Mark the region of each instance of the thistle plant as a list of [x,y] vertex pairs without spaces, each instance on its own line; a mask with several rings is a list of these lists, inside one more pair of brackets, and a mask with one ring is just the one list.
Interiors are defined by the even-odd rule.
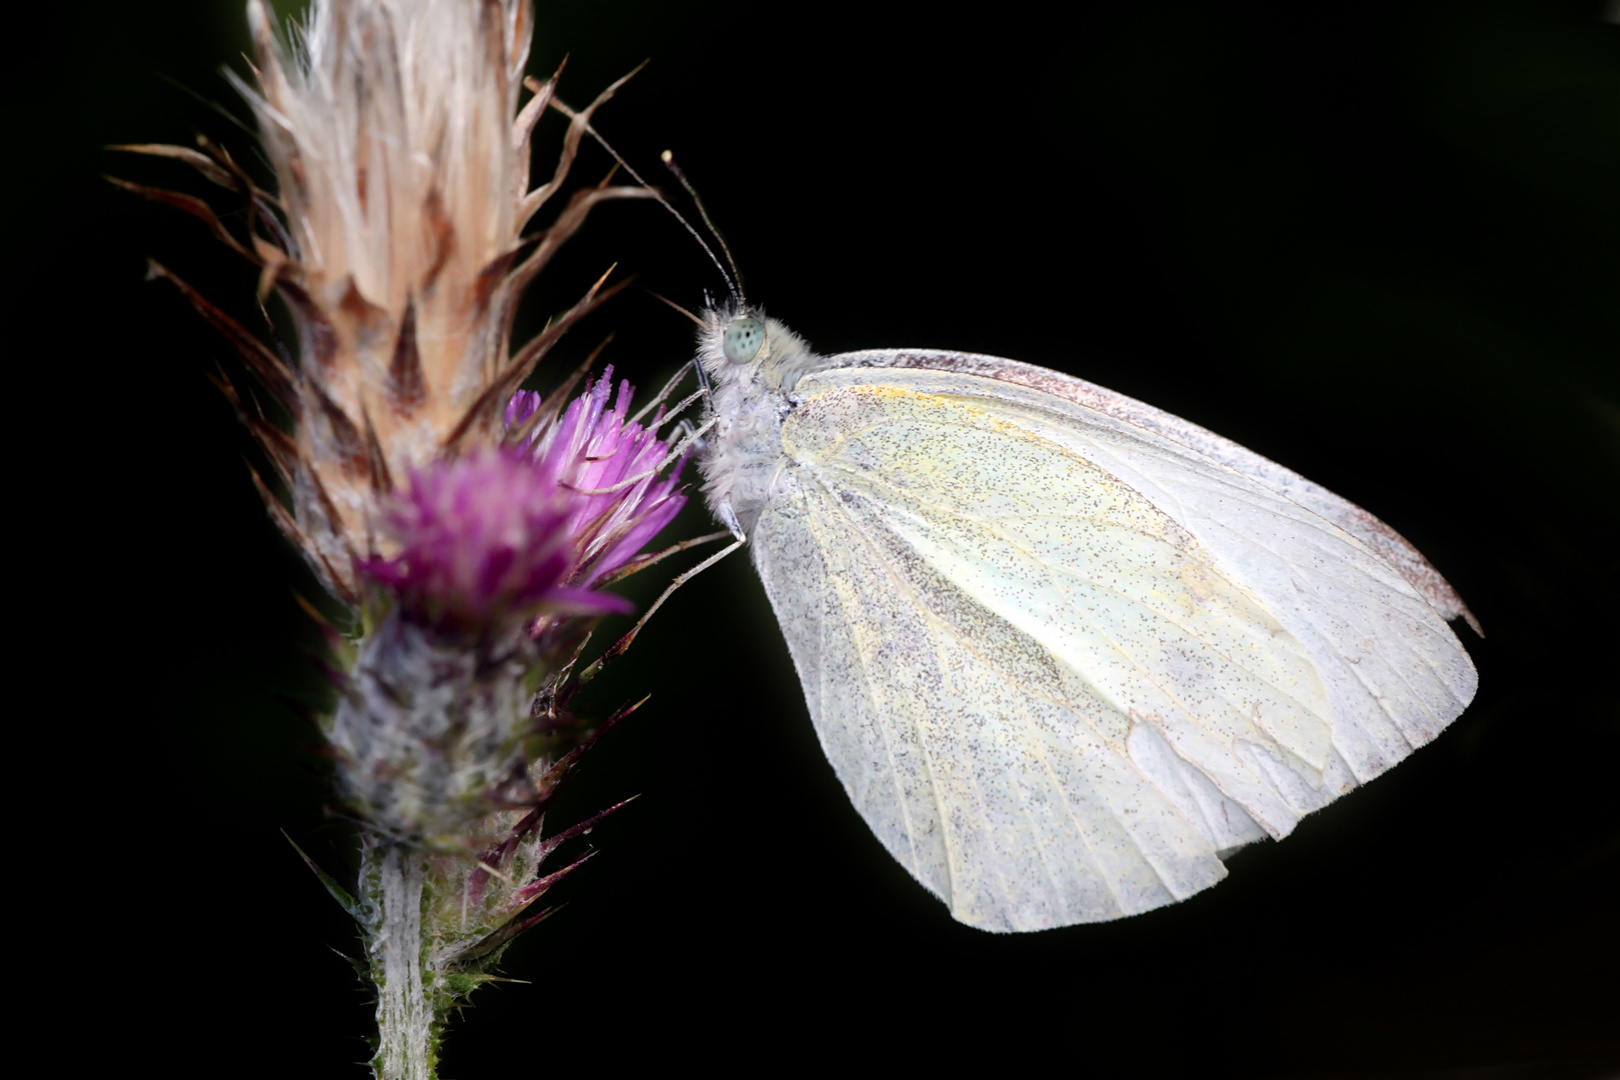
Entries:
[[[532,18],[529,0],[315,0],[305,25],[284,40],[262,0],[248,4],[258,84],[237,83],[255,113],[279,193],[262,191],[222,147],[131,146],[124,149],[183,160],[233,195],[243,214],[232,230],[203,199],[126,183],[122,186],[200,217],[222,241],[259,268],[259,299],[278,294],[291,316],[297,362],[260,340],[164,267],[153,264],[236,348],[270,405],[222,376],[218,381],[273,466],[274,477],[253,476],[271,516],[349,618],[328,628],[337,706],[319,721],[335,763],[340,808],[360,825],[359,875],[351,888],[311,865],[360,927],[365,952],[356,964],[377,988],[377,1077],[430,1078],[447,1012],[484,980],[511,939],[549,914],[539,901],[581,861],[553,866],[555,850],[617,807],[546,837],[543,814],[581,755],[619,716],[581,740],[568,710],[594,621],[629,606],[600,588],[662,557],[640,552],[682,507],[679,448],[629,412],[630,386],[577,372],[547,397],[519,389],[567,330],[617,291],[604,277],[533,339],[513,349],[512,324],[521,294],[600,201],[649,195],[644,187],[601,184],[574,192],[544,229],[528,226],[561,193],[593,114],[619,84],[576,113],[555,99],[556,81],[525,79]],[[530,136],[548,107],[570,119],[551,177],[530,186]]]

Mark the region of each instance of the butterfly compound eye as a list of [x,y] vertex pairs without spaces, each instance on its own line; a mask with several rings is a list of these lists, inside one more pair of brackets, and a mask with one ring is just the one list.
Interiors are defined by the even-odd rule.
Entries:
[[760,319],[750,315],[744,315],[731,320],[724,332],[722,344],[723,352],[728,361],[735,364],[744,364],[753,360],[765,341],[765,328]]

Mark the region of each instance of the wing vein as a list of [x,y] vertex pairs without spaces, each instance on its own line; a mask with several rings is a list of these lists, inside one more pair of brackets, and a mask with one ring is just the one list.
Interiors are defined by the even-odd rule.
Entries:
[[[813,476],[828,494],[830,503],[837,505],[854,532],[859,535],[885,573],[900,591],[912,599],[914,608],[920,612],[942,633],[958,643],[961,648],[978,659],[985,669],[994,673],[1005,683],[1012,685],[1006,674],[997,669],[970,641],[959,634],[925,602],[913,587],[889,568],[880,551],[866,531],[837,498],[832,486],[814,467],[804,466],[806,472]],[[1124,911],[1123,899],[1115,883],[1103,869],[1086,829],[1081,826],[1066,792],[1059,785],[1055,785],[1067,812],[1079,829],[1080,837],[1096,870],[1120,909]],[[1109,812],[1137,851],[1143,863],[1149,867],[1170,895],[1175,897],[1176,891],[1165,878],[1161,870],[1142,848],[1139,841],[1112,806],[1108,806]],[[1018,687],[1021,693],[1047,701],[1085,724],[1104,745],[1109,745],[1108,738],[1092,724],[1089,719],[1066,702],[1027,687]],[[1137,662],[1106,634],[1101,635],[1132,666],[1146,674]],[[1118,757],[1145,782],[1146,778],[1128,753],[1121,752]],[[1196,827],[1170,800],[1165,800],[1166,805],[1196,832]],[[947,820],[943,815],[943,808],[940,804],[938,787],[931,779],[936,805],[941,811],[941,826],[945,829]],[[1189,716],[1195,716],[1177,698],[1159,688]],[[1050,775],[1052,771],[1043,751],[1038,750],[1044,770]],[[980,818],[984,820],[981,794],[975,781],[974,789],[981,809]],[[1221,790],[1219,781],[1210,776],[1211,783],[1242,805],[1242,801]],[[996,874],[1001,878],[999,867]]]
[[[1073,580],[1087,583],[1122,599],[1131,605],[1147,611],[1177,629],[1192,641],[1251,676],[1261,685],[1273,690],[1323,722],[1331,724],[1331,718],[1324,716],[1289,690],[1246,664],[1242,658],[1223,650],[1171,615],[1147,604],[1099,578],[1051,562],[994,524],[997,519],[962,513],[941,505],[917,498],[897,487],[861,475],[863,481],[903,494],[914,503],[961,519],[975,522],[1013,548],[1051,572]],[[1227,584],[1244,595],[1275,620],[1275,616],[1260,600],[1230,578],[1220,566],[1204,563]],[[1098,623],[1081,613],[1082,621],[1102,634]],[[1132,665],[1142,670],[1135,660],[1122,652]],[[1063,520],[1077,520],[1059,515],[1048,515]],[[1078,605],[1070,604],[1071,609],[1079,612]],[[860,476],[844,469],[850,475]]]
[[[939,827],[946,851],[946,871],[949,878],[953,911],[957,879],[953,823],[941,797],[941,791],[928,744],[913,722],[912,729],[927,772]],[[873,556],[873,560],[899,589],[916,600],[914,591],[889,570],[876,547],[829,487],[818,475],[817,479],[828,495],[828,503],[835,507],[855,534],[859,536]],[[904,792],[899,787],[899,774],[886,733],[880,726],[891,768],[902,803],[902,813],[906,822],[907,837],[915,859],[915,840],[909,816],[904,807]],[[978,814],[979,830],[994,845],[981,787],[969,776]],[[872,684],[864,656],[856,649],[863,680],[869,688]],[[1001,868],[993,868],[1003,896],[1011,896]],[[933,614],[918,602],[915,607],[929,617]]]
[[[923,864],[918,856],[916,834],[886,722],[887,716],[880,715],[866,658],[857,646],[851,649],[855,657],[868,704],[872,709],[872,722],[882,743],[889,766],[887,771],[895,791],[913,867],[920,869]],[[938,787],[932,773],[932,767],[925,757],[924,764],[929,772],[929,785],[938,811],[943,815],[943,808],[939,802]],[[831,592],[844,615],[844,625],[854,625],[848,615],[849,609],[838,590],[834,588]],[[954,873],[947,854],[946,871],[949,879],[948,886],[954,891]],[[823,685],[825,685],[825,666],[823,662]],[[811,507],[811,519],[816,516]],[[825,621],[822,628],[825,641]],[[946,828],[942,817],[941,828]]]

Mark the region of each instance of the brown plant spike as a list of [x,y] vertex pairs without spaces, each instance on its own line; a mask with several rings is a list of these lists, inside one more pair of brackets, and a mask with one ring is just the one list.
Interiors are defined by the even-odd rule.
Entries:
[[[524,227],[564,186],[591,116],[625,81],[616,82],[570,120],[556,167],[545,183],[529,190],[530,135],[541,112],[557,107],[556,81],[527,80],[532,97],[519,109],[533,19],[528,0],[483,0],[465,5],[433,5],[403,20],[390,4],[357,2],[341,20],[324,4],[294,42],[284,41],[264,0],[252,0],[248,12],[257,60],[258,87],[236,82],[253,107],[281,192],[279,199],[258,189],[222,149],[130,144],[115,149],[181,160],[245,200],[249,236],[234,236],[208,204],[192,196],[115,180],[121,187],[195,216],[232,249],[261,267],[261,295],[274,288],[294,315],[301,363],[293,369],[166,268],[152,266],[230,340],[248,368],[296,423],[292,441],[269,439],[292,504],[284,508],[261,483],[274,517],[335,596],[352,604],[359,593],[352,576],[355,557],[380,554],[376,513],[393,486],[437,457],[496,443],[504,402],[568,328],[623,287],[599,281],[571,308],[513,356],[511,327],[524,288],[602,200],[647,197],[645,188],[600,184],[575,193],[550,225],[523,236]],[[263,444],[269,423],[246,412],[234,392],[233,400]],[[449,32],[439,23],[477,18],[477,32]]]

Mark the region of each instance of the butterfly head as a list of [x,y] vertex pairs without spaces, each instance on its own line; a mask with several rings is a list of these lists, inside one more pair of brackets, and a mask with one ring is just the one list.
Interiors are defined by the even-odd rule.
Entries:
[[791,392],[801,376],[815,367],[818,359],[801,337],[780,322],[753,308],[738,305],[705,311],[699,339],[699,358],[707,374],[718,383],[760,380],[771,390]]

